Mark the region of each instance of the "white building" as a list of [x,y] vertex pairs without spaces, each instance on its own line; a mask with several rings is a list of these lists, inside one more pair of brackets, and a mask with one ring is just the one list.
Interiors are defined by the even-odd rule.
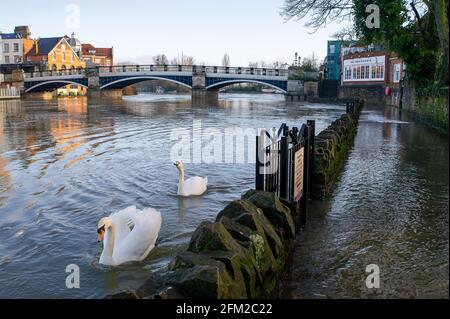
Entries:
[[1,39],[2,51],[2,64],[18,64],[23,62],[23,40],[19,34],[12,33],[8,34],[4,32],[1,36],[2,40]]
[[0,31],[0,65],[3,64],[3,48],[2,35],[1,37],[2,33]]
[[386,78],[386,55],[378,55],[376,56],[362,57],[356,58],[344,59],[343,68],[343,75],[342,79],[343,83],[350,82],[363,82],[367,83],[372,82],[385,82]]

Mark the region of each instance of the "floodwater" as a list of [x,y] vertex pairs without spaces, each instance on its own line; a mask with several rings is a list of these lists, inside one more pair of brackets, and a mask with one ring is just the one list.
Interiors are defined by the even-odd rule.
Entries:
[[[212,163],[210,156],[198,161],[198,139],[190,138],[183,141],[195,164],[186,163],[186,175],[208,176],[210,190],[202,197],[180,199],[177,195],[178,172],[173,165],[173,150],[180,140],[172,139],[182,132],[189,137],[201,136],[200,132],[215,129],[215,136],[224,137],[227,128],[251,129],[278,127],[283,123],[300,126],[308,119],[316,120],[317,131],[322,130],[344,111],[345,107],[333,105],[286,103],[281,95],[247,95],[229,94],[221,95],[219,103],[207,106],[193,105],[188,96],[141,95],[120,100],[104,100],[96,102],[81,98],[46,101],[0,101],[0,298],[99,298],[125,290],[138,288],[148,278],[149,273],[165,267],[176,252],[185,249],[193,231],[202,220],[214,220],[218,212],[230,201],[236,199],[254,185],[254,163],[236,163],[225,161],[225,150],[221,160]],[[125,265],[117,268],[102,267],[98,262],[102,247],[97,242],[96,224],[103,217],[132,205],[142,208],[152,207],[161,211],[163,220],[158,245],[144,262]],[[80,289],[68,289],[66,285],[67,265],[78,265],[80,272]],[[411,184],[403,195],[411,197],[407,202],[417,200],[411,190],[423,192],[416,184]],[[434,169],[430,162],[430,171],[435,178],[443,178],[445,173]],[[427,221],[426,227],[434,226],[435,218]],[[425,182],[429,183],[432,177],[426,177]],[[231,154],[240,152],[231,148]]]
[[[297,241],[289,277],[286,281],[285,298],[449,298],[449,150],[448,137],[420,124],[415,123],[405,114],[398,114],[396,110],[366,107],[362,114],[354,146],[350,153],[334,192],[329,200],[312,203],[306,227]],[[368,275],[376,275],[374,265],[379,269],[379,288],[368,289],[366,282]],[[374,277],[370,277],[369,283],[375,283]]]

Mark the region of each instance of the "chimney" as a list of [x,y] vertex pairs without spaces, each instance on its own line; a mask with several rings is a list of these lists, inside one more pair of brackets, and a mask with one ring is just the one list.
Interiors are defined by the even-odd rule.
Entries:
[[20,35],[22,39],[30,39],[31,35],[31,32],[29,27],[27,26],[16,26],[14,30],[14,33]]
[[34,41],[35,43],[35,54],[38,55],[39,55],[39,39]]

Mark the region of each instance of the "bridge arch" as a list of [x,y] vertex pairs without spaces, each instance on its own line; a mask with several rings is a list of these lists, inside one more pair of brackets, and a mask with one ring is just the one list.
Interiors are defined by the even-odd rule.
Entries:
[[80,86],[86,88],[88,88],[88,86],[84,84],[73,81],[65,80],[56,80],[52,81],[47,81],[38,83],[32,86],[25,90],[25,93],[38,92],[52,91],[65,86],[68,85],[73,85]]
[[227,86],[235,84],[244,83],[254,83],[263,85],[271,87],[284,93],[287,93],[287,90],[281,87],[274,84],[268,83],[264,81],[248,79],[229,79],[231,80],[222,81],[212,84],[206,87],[206,90],[213,90],[220,89]]
[[128,86],[136,84],[142,82],[146,81],[153,80],[167,81],[173,83],[178,84],[192,90],[192,86],[174,78],[167,77],[161,76],[132,76],[130,77],[128,76],[112,81],[100,86],[100,89],[104,90],[111,89],[122,89]]

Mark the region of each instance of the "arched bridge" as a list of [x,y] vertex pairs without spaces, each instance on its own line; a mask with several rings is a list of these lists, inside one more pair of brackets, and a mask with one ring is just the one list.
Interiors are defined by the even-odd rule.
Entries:
[[198,93],[218,92],[218,90],[226,86],[239,83],[257,83],[272,87],[284,93],[288,91],[288,70],[255,68],[204,66],[183,66],[179,65],[171,66],[167,65],[161,66],[151,65],[122,66],[102,67],[57,71],[37,72],[26,74],[25,79],[25,93],[52,91],[69,84],[82,86],[92,90],[102,91],[119,90],[131,85],[150,80],[161,80],[173,82],[191,89],[194,95]]

